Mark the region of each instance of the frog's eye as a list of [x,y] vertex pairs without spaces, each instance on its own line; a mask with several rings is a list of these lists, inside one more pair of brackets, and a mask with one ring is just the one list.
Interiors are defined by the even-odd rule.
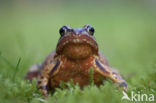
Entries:
[[63,36],[67,33],[67,32],[72,30],[72,28],[66,25],[62,27],[61,27],[59,31],[60,35]]
[[94,35],[95,30],[92,26],[88,24],[88,25],[85,26],[90,35]]
[[64,36],[67,31],[67,28],[68,27],[64,26],[60,28],[59,32],[61,36]]
[[94,35],[95,30],[94,29],[92,26],[90,29],[89,27],[89,31],[91,35]]

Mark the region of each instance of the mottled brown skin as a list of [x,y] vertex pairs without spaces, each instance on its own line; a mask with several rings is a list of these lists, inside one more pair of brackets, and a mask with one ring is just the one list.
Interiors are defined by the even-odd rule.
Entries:
[[[52,52],[45,60],[38,71],[36,71],[38,74],[38,86],[41,90],[43,95],[46,97],[48,96],[48,91],[59,87],[61,81],[67,82],[71,80],[72,79],[75,84],[79,83],[80,87],[82,88],[87,85],[89,85],[89,79],[90,81],[89,75],[89,71],[91,67],[93,68],[94,72],[94,83],[98,86],[102,84],[103,83],[103,79],[101,78],[107,78],[111,80],[115,83],[118,83],[126,92],[127,88],[127,84],[117,72],[110,67],[106,59],[101,52],[99,52],[97,43],[94,36],[93,37],[94,32],[94,28],[90,25],[86,25],[82,28],[75,29],[68,27],[70,26],[63,26],[60,30],[61,37],[60,38],[57,45],[56,50],[57,51]],[[27,79],[32,79],[30,75],[31,73],[35,73],[30,71],[29,71],[27,77]]]

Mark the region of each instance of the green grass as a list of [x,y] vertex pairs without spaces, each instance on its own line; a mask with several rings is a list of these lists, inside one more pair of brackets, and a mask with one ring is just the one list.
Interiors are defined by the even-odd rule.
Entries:
[[[44,59],[50,52],[56,48],[56,45],[60,35],[58,32],[59,28],[63,25],[68,25],[74,28],[81,27],[86,24],[91,24],[95,29],[95,36],[99,45],[100,50],[105,54],[109,61],[112,66],[118,69],[128,83],[129,87],[127,94],[130,96],[131,90],[137,93],[140,92],[143,94],[154,94],[156,99],[156,27],[156,19],[155,9],[143,3],[107,3],[92,3],[84,2],[83,4],[79,2],[67,3],[62,3],[56,2],[56,4],[46,3],[42,5],[38,3],[36,4],[25,5],[20,4],[12,5],[5,5],[1,6],[0,13],[1,13],[0,18],[0,103],[45,103],[105,103],[103,102],[112,103],[118,103],[122,102],[127,103],[132,103],[125,100],[121,102],[122,94],[122,90],[117,90],[115,86],[111,82],[107,81],[102,85],[99,88],[94,85],[91,80],[91,86],[87,86],[82,90],[77,86],[73,86],[68,83],[69,89],[57,89],[55,93],[50,95],[49,99],[47,100],[42,99],[41,93],[37,90],[36,85],[36,81],[30,83],[24,79],[28,68],[33,64],[37,63],[41,63]],[[82,5],[74,5],[78,3]]]

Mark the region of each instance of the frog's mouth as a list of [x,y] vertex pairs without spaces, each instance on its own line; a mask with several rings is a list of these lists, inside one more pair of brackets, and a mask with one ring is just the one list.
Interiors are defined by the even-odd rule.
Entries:
[[80,34],[82,35],[68,35],[60,39],[56,49],[57,54],[66,56],[67,57],[73,59],[83,59],[94,54],[98,54],[98,46],[96,42],[95,38],[91,37],[90,36],[85,34],[84,35]]

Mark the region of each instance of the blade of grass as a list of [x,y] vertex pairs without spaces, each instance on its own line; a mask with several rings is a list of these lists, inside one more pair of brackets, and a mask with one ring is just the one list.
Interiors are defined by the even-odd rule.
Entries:
[[8,60],[3,56],[2,57],[2,52],[0,52],[0,59],[1,59],[11,68],[15,69],[15,71],[13,75],[13,80],[14,80],[18,70],[20,62],[21,62],[21,57],[19,58],[16,66],[15,66]]
[[90,81],[90,85],[94,85],[94,69],[92,68],[91,67],[89,71]]
[[13,80],[14,80],[16,75],[19,68],[19,65],[21,61],[21,57],[20,57],[15,68],[15,71],[13,76]]

